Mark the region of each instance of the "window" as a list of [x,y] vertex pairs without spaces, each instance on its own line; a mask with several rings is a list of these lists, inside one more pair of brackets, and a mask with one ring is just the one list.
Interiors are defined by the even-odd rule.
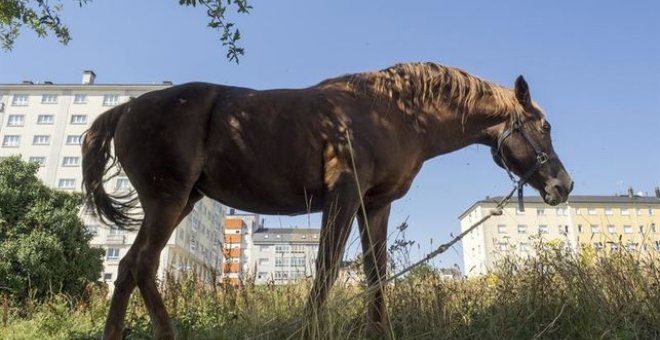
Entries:
[[591,232],[594,234],[600,233],[600,230],[599,225],[597,225],[593,224],[592,226],[591,224]]
[[63,159],[62,166],[67,167],[72,167],[79,166],[80,164],[80,158],[78,157],[64,157]]
[[655,223],[651,223],[651,227],[650,228],[652,233],[655,233],[653,234],[657,233],[657,228]]
[[526,234],[527,232],[527,225],[521,224],[520,223],[517,227],[518,233],[521,234]]
[[128,179],[129,178],[118,178],[116,184],[116,189],[129,189],[130,187],[130,183]]
[[516,215],[523,215],[526,213],[522,210],[520,210],[520,207],[516,207]]
[[294,267],[305,267],[305,260],[307,260],[303,257],[297,257],[291,259],[291,266]]
[[654,214],[654,210],[652,208],[648,208],[648,212],[650,216],[653,216]]
[[524,252],[529,252],[530,248],[530,247],[529,243],[523,242],[521,242],[520,245],[520,250]]
[[111,281],[112,279],[112,275],[113,277],[112,273],[104,273],[103,280],[106,281]]
[[50,125],[54,124],[54,115],[48,114],[41,114],[43,115],[38,115],[37,120],[37,124],[44,125]]
[[28,161],[31,163],[36,163],[40,165],[41,167],[45,166],[46,161],[46,157],[42,156],[31,156]]
[[564,214],[564,208],[556,208],[556,215],[559,216],[563,216]]
[[264,252],[266,251],[270,251],[270,246],[266,245],[260,245],[260,251]]
[[619,249],[619,244],[615,242],[611,242],[610,245],[610,250],[613,251],[618,251]]
[[72,115],[70,120],[70,124],[86,124],[87,122],[87,115]]
[[498,243],[498,249],[501,251],[507,251],[508,249],[508,244],[503,242],[499,242],[501,243]]
[[597,215],[597,209],[595,208],[589,208],[587,209],[588,215]]
[[93,235],[97,235],[98,233],[98,231],[99,225],[91,224],[93,225],[85,225],[85,228],[89,234]]
[[292,245],[291,248],[291,252],[296,253],[304,253],[305,247],[302,245]]
[[642,234],[644,233],[644,227],[643,225],[639,225],[639,233]]
[[578,232],[581,233],[583,232],[583,228],[582,224],[578,224]]
[[626,245],[626,249],[631,252],[633,252],[637,251],[637,248],[638,244],[636,243],[630,243]]
[[288,279],[288,272],[282,271],[276,271],[274,277],[275,275],[275,279],[279,279],[281,280]]
[[110,228],[109,234],[112,235],[121,235],[122,233],[122,229],[121,229],[117,226],[116,225],[112,225]]
[[56,104],[57,102],[58,96],[55,94],[43,94],[42,97],[41,103],[44,104]]
[[655,241],[655,249],[658,251],[660,251],[660,241]]
[[75,179],[71,178],[61,178],[63,179],[59,179],[58,186],[58,188],[65,189],[73,189],[75,186]]
[[50,143],[50,136],[48,135],[35,135],[33,138],[33,145],[49,145]]
[[81,143],[81,136],[79,135],[68,135],[66,139],[66,144],[69,145],[80,145]]
[[539,225],[539,233],[542,234],[547,234],[549,233],[548,226],[546,225]]
[[559,225],[558,228],[558,233],[560,234],[567,235],[568,233],[568,229],[569,229],[568,225]]
[[607,216],[613,215],[613,209],[611,208],[605,208],[604,211],[605,215],[609,215]]
[[20,136],[16,135],[7,135],[3,137],[3,142],[2,146],[5,147],[18,147],[20,144]]
[[73,103],[76,104],[83,104],[87,102],[87,96],[84,94],[75,94],[74,97]]
[[269,263],[269,258],[260,258],[258,262],[260,266],[261,266],[265,265]]
[[13,106],[24,106],[28,105],[28,101],[29,97],[27,94],[17,94],[13,96],[12,103]]
[[497,227],[498,233],[501,234],[506,234],[507,230],[506,232],[506,225],[502,224],[499,224]]
[[633,233],[632,226],[630,225],[624,225],[624,233],[627,234],[631,234]]
[[119,102],[119,95],[104,95],[103,100],[103,105],[106,106],[113,106],[118,104]]
[[582,213],[581,214],[581,209],[577,208],[575,210],[576,215],[581,215]]
[[276,258],[275,259],[275,265],[276,267],[280,267],[289,266],[289,258],[278,257]]
[[108,248],[107,253],[107,259],[118,259],[120,254],[120,249],[118,248]]
[[263,279],[268,278],[268,273],[266,272],[259,272],[257,276],[257,278],[259,278]]
[[642,214],[642,209],[638,208],[634,209],[636,210],[636,214],[637,216],[641,216]]
[[544,216],[545,214],[545,209],[543,208],[537,208],[536,211],[537,212],[537,216]]
[[615,225],[608,225],[607,227],[609,235],[610,234],[615,234],[616,232],[616,230]]
[[7,126],[10,127],[15,127],[24,126],[24,115],[20,114],[13,114],[8,116]]
[[627,208],[621,208],[620,210],[620,214],[625,216],[630,215],[629,209]]
[[597,251],[601,251],[603,248],[603,243],[601,242],[594,242],[593,244],[593,248]]
[[199,228],[201,224],[200,218],[199,218],[197,214],[193,214],[192,216],[191,214],[191,227],[193,231],[197,231]]
[[275,252],[279,253],[288,252],[289,250],[289,246],[285,245],[276,245],[275,248]]

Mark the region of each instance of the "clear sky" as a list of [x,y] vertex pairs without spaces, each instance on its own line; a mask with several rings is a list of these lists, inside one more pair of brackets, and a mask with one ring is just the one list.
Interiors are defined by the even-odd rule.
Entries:
[[[53,38],[42,40],[25,31],[11,53],[0,53],[0,83],[15,83],[25,80],[79,83],[84,69],[95,70],[98,83],[135,83],[205,81],[263,89],[305,87],[341,74],[381,69],[398,62],[431,61],[458,67],[478,76],[510,87],[518,74],[526,76],[533,98],[544,108],[553,127],[554,146],[575,181],[575,194],[621,194],[629,187],[651,194],[660,182],[660,2],[655,0],[633,1],[440,1],[274,1],[254,0],[252,13],[243,17],[231,14],[240,27],[246,52],[239,66],[227,61],[216,33],[205,27],[207,17],[201,8],[182,8],[177,1],[95,0],[81,9],[72,1],[65,1],[64,18],[74,36],[69,46],[62,46]],[[407,238],[419,242],[412,255],[415,259],[459,231],[457,216],[477,200],[506,193],[512,187],[505,173],[492,163],[488,148],[473,146],[427,162],[407,195],[393,205],[390,230],[408,218]],[[266,216],[267,227],[319,225],[319,215],[290,218]],[[462,250],[459,245],[433,261],[438,266],[462,265]],[[354,254],[357,242],[348,253]],[[529,188],[527,194],[537,194]]]

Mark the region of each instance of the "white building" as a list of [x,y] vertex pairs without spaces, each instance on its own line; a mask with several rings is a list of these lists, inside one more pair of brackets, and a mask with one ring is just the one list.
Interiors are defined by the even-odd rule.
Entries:
[[[519,210],[516,197],[504,208],[502,216],[493,216],[463,238],[464,273],[468,276],[483,275],[493,268],[497,261],[512,254],[519,258],[535,256],[535,243],[551,241],[576,253],[584,247],[591,247],[597,254],[616,251],[625,247],[625,251],[636,252],[643,256],[657,256],[660,252],[660,189],[656,189],[656,196],[634,194],[630,188],[628,195],[596,196],[572,195],[568,202],[554,207],[546,205],[538,196],[524,197],[525,207],[524,211]],[[495,197],[477,201],[460,216],[461,231],[465,231],[494,208],[501,197]]]
[[[25,161],[38,162],[41,166],[37,174],[45,184],[51,187],[69,191],[80,191],[82,183],[81,158],[81,135],[99,114],[116,105],[147,92],[172,86],[169,81],[154,85],[136,84],[96,84],[94,71],[84,71],[81,84],[54,84],[50,82],[35,83],[28,81],[18,84],[0,84],[0,158],[20,154]],[[221,261],[221,233],[224,210],[220,204],[205,197],[180,225],[170,239],[161,255],[158,277],[162,279],[168,270],[176,275],[186,271],[194,271],[202,278],[211,280],[213,273],[218,271]],[[84,216],[83,220],[94,237],[91,244],[106,250],[102,280],[112,284],[116,278],[118,262],[135,239],[136,232],[125,232],[115,227],[102,225],[90,216]],[[121,176],[107,183],[107,191],[127,190],[131,187],[128,179]]]
[[278,284],[291,283],[298,279],[314,276],[315,262],[319,246],[320,229],[312,228],[265,228],[258,214],[235,213],[232,208],[224,221],[224,254],[223,277],[227,283],[236,285],[253,279],[255,284],[264,284],[272,282]]
[[251,253],[250,269],[254,275],[254,279],[257,284],[272,282],[278,284],[283,284],[304,278],[313,277],[315,273],[316,261],[319,245],[320,229],[316,228],[262,228],[255,231],[252,236],[254,247]]

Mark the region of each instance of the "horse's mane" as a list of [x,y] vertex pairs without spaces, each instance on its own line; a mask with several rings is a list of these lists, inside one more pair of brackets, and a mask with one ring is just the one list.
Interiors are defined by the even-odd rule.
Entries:
[[351,74],[323,81],[317,86],[338,85],[345,85],[347,89],[357,94],[386,99],[397,104],[402,109],[409,113],[426,111],[425,109],[446,105],[454,109],[462,116],[463,122],[468,115],[476,109],[482,98],[489,97],[494,114],[508,116],[512,113],[523,111],[522,107],[516,99],[513,91],[471,75],[462,70],[433,63],[401,63],[379,71]]

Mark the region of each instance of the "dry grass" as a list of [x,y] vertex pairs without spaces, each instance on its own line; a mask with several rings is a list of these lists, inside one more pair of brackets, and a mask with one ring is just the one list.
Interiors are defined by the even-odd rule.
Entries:
[[[538,258],[525,261],[504,259],[496,270],[486,277],[455,281],[444,281],[434,270],[419,270],[386,288],[390,316],[395,336],[402,339],[660,339],[660,272],[657,260],[643,259],[624,251],[597,258],[588,250],[577,257],[549,246],[541,246]],[[303,311],[310,285],[307,281],[285,286],[256,286],[249,284],[239,287],[201,285],[193,276],[180,282],[167,282],[164,297],[180,339],[295,339],[304,322]],[[97,288],[90,291],[90,296],[85,302],[55,295],[48,301],[21,306],[11,305],[1,313],[9,319],[0,329],[0,339],[99,339],[108,305],[103,292]],[[364,338],[363,301],[350,298],[362,292],[362,287],[335,286],[325,309],[318,314],[319,338],[328,339]],[[150,323],[138,293],[131,298],[126,321],[128,339],[149,339],[151,335]]]

